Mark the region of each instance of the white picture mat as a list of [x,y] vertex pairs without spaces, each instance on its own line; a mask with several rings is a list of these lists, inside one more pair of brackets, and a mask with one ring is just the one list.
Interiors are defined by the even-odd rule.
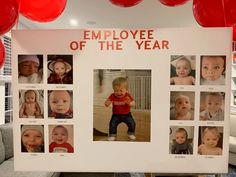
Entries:
[[[96,40],[87,41],[86,46],[82,51],[72,51],[69,46],[71,41],[79,41],[83,40],[83,30],[35,30],[13,31],[12,35],[13,59],[13,94],[14,124],[14,148],[15,170],[32,171],[69,171],[92,172],[125,172],[129,171],[175,173],[179,172],[184,173],[219,173],[226,172],[228,168],[228,152],[229,120],[231,69],[231,30],[226,28],[196,29],[191,28],[187,29],[155,29],[155,40],[169,40],[169,50],[138,50],[134,40],[130,38],[123,41],[123,51],[109,50],[99,50],[99,46]],[[94,69],[149,69],[152,71],[151,106],[151,142],[123,142],[93,141],[93,73]],[[69,86],[73,91],[74,118],[71,120],[55,120],[50,119],[24,120],[18,118],[19,102],[18,93],[18,89],[33,88],[22,84],[18,84],[17,59],[18,54],[43,54],[44,58],[44,81],[46,81],[47,70],[46,63],[46,58],[48,54],[73,54],[73,75],[74,81],[73,85]],[[201,156],[197,154],[197,141],[198,128],[194,129],[195,133],[193,155],[181,156],[169,154],[169,127],[175,125],[177,126],[182,124],[169,121],[170,91],[195,91],[195,110],[199,110],[199,105],[200,91],[225,91],[225,122],[215,122],[213,125],[224,126],[223,149],[223,156]],[[196,85],[193,87],[170,86],[170,55],[196,55],[196,68],[199,68],[200,62],[200,55],[226,55],[227,59],[226,74],[226,85],[214,87],[204,86],[199,86],[199,69],[196,75]],[[45,128],[45,134],[48,135],[47,125],[56,123],[74,124],[74,145],[75,153],[71,154],[60,154],[48,153],[48,143],[45,143],[45,153],[22,153],[20,147],[21,141],[20,136],[20,124],[43,124]],[[32,87],[37,89],[43,89],[45,93],[55,87],[45,82]],[[196,127],[207,124],[200,121],[195,117],[195,121],[190,121],[183,124]],[[47,97],[45,96],[44,107],[46,111]],[[48,136],[45,136],[45,142],[48,142]],[[198,111],[195,111],[195,115],[198,115]]]

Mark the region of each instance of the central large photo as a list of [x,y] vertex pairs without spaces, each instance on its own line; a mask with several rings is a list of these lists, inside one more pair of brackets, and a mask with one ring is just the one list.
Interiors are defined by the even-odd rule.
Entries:
[[95,69],[93,73],[94,75],[94,87],[93,110],[93,141],[116,141],[139,142],[150,142],[151,126],[151,69]]

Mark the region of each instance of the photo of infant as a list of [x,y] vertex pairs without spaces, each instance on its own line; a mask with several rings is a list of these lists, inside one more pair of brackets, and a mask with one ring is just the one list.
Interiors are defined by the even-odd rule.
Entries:
[[19,93],[19,118],[42,118],[44,117],[43,104],[43,100],[44,96],[43,94],[43,90],[20,90]]
[[26,83],[30,84],[43,83],[43,55],[18,55],[18,82],[21,83]]
[[74,152],[73,143],[73,125],[49,125],[49,152],[52,153],[72,153]]
[[198,150],[198,154],[201,155],[222,155],[223,143],[223,127],[217,127],[211,126],[213,127],[207,126],[209,127],[201,126],[203,127],[199,127],[199,137]]
[[21,152],[35,153],[40,152],[44,152],[44,126],[42,125],[22,125],[21,128]]
[[48,116],[49,118],[62,119],[69,119],[73,117],[73,95],[71,90],[49,90],[48,93]]
[[72,84],[73,82],[73,69],[72,71],[73,63],[72,65],[73,59],[72,61],[73,55],[48,55],[48,80],[47,78],[48,84]]
[[177,126],[171,126],[170,129],[170,153],[173,154],[193,154],[193,143],[194,131],[194,127],[192,126],[179,127]]
[[225,85],[225,78],[226,56],[201,56],[201,73],[200,84],[203,85]]
[[224,119],[224,111],[225,93],[223,92],[201,92],[200,101],[200,120],[203,121],[223,121]]
[[173,91],[171,92],[170,103],[170,120],[193,120],[194,118],[194,105],[195,93],[193,92],[181,92]]
[[170,83],[172,85],[195,85],[195,65],[196,57],[194,56],[185,56],[179,55],[181,56],[171,56],[171,69],[170,76],[171,74]]

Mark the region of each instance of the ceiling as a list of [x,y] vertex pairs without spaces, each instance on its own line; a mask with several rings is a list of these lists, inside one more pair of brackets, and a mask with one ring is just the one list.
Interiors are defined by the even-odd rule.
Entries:
[[[48,23],[42,23],[34,22],[25,18],[21,14],[19,20],[20,28],[26,28],[33,29],[37,28],[44,29],[65,29],[88,28],[139,28],[162,27],[195,27],[199,26],[195,20],[193,15],[192,8],[192,0],[188,1],[186,4],[179,6],[173,7],[169,7],[162,4],[157,0],[144,0],[139,4],[135,6],[127,8],[124,8],[113,5],[109,0],[68,0],[66,7],[63,13],[57,19],[52,22]],[[70,25],[70,19],[77,20],[78,24]]]

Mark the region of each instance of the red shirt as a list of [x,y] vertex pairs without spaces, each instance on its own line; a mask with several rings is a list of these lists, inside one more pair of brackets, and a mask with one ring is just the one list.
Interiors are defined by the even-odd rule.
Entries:
[[116,97],[113,92],[109,97],[108,99],[111,101],[112,101],[113,107],[113,114],[126,114],[130,113],[130,107],[129,105],[125,103],[125,101],[127,98],[132,102],[134,100],[132,96],[128,93],[126,93],[124,97],[120,98]]
[[73,147],[68,143],[58,144],[54,142],[52,142],[49,146],[49,152],[60,152],[64,153],[62,152],[67,153],[65,152],[69,153],[73,153],[74,151]]

